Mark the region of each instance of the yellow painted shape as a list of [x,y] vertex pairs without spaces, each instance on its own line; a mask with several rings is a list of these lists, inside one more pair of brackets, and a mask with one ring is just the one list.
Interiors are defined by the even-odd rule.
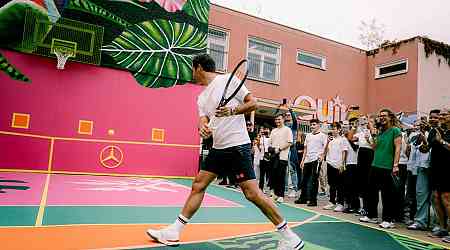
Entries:
[[153,128],[152,131],[152,141],[163,142],[164,142],[165,132],[165,131],[166,130],[162,129]]
[[11,123],[11,127],[15,128],[19,128],[28,129],[29,127],[30,120],[30,116],[29,114],[19,113],[13,113],[12,121]]
[[88,135],[92,135],[93,127],[93,121],[84,120],[80,120],[79,122],[78,133],[81,134]]

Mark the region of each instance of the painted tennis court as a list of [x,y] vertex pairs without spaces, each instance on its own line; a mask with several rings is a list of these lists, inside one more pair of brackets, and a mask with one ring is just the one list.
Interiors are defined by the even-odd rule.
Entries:
[[[0,235],[1,249],[170,249],[150,240],[144,231],[151,226],[157,228],[173,222],[190,190],[191,179],[160,179],[83,175],[72,175],[12,172],[0,172]],[[178,249],[274,249],[278,239],[273,227],[257,209],[243,197],[241,193],[212,184],[208,189],[202,207],[192,220],[182,235],[182,244]],[[355,224],[285,204],[278,204],[279,208],[291,224],[295,232],[301,235],[307,243],[305,249],[346,249],[445,249],[442,247],[403,236]]]

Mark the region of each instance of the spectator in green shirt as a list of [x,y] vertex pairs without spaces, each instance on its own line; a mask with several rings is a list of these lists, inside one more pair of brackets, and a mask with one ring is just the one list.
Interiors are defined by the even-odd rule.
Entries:
[[378,115],[378,120],[376,124],[376,129],[371,125],[372,138],[375,138],[372,147],[375,151],[371,169],[370,170],[368,186],[369,191],[368,196],[368,215],[359,219],[363,222],[378,223],[378,210],[377,210],[379,199],[378,193],[381,191],[382,203],[383,207],[382,212],[382,223],[378,225],[383,228],[394,228],[395,204],[395,189],[394,182],[397,177],[399,169],[398,167],[400,158],[401,140],[401,131],[398,127],[398,123],[396,115],[388,109],[382,109]]

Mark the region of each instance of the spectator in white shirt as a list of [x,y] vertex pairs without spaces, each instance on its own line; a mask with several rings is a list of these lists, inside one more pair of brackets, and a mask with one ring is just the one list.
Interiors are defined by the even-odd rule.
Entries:
[[270,136],[271,146],[271,151],[276,155],[272,161],[273,175],[273,187],[275,195],[274,199],[275,198],[277,202],[284,202],[284,197],[286,181],[286,174],[288,163],[288,156],[290,147],[293,143],[293,137],[291,129],[284,124],[284,118],[282,114],[275,116],[275,122],[276,128],[273,129]]
[[306,136],[303,155],[300,166],[303,171],[303,175],[301,187],[301,193],[299,198],[294,202],[297,204],[304,204],[308,203],[308,206],[317,206],[318,178],[319,176],[320,166],[324,158],[324,153],[327,142],[327,137],[324,133],[320,132],[320,121],[316,119],[312,119],[310,122],[310,125],[312,132]]
[[343,190],[344,186],[343,173],[345,169],[346,164],[344,154],[345,156],[347,147],[345,143],[345,139],[340,135],[341,131],[341,124],[334,122],[331,130],[332,136],[332,140],[328,142],[328,145],[326,149],[326,158],[327,166],[328,182],[330,190],[330,197],[329,204],[324,207],[324,209],[329,210],[333,209],[337,212],[342,212],[344,209],[344,195]]

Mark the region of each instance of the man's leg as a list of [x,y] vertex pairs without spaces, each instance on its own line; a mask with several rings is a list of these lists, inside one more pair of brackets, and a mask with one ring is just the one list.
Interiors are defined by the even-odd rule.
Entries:
[[416,190],[416,195],[417,207],[416,214],[414,219],[415,223],[419,225],[423,229],[427,228],[429,223],[430,201],[430,192],[431,194],[429,183],[429,169],[425,168],[418,168],[418,172]]
[[239,184],[246,198],[258,207],[269,220],[276,226],[277,230],[281,235],[284,242],[283,244],[287,244],[290,248],[288,249],[302,249],[304,245],[303,241],[288,227],[287,222],[283,218],[272,200],[265,196],[260,189],[259,189],[255,180],[246,180]]
[[184,227],[192,217],[200,206],[204,197],[205,191],[208,186],[217,176],[217,174],[207,171],[201,170],[197,175],[194,180],[192,187],[191,192],[185,203],[181,213],[175,221],[174,223],[163,229],[159,230],[155,230],[151,229],[147,230],[147,234],[152,238],[157,241],[166,245],[175,246],[179,244],[179,236],[181,232]]
[[205,191],[209,185],[217,176],[217,174],[202,170],[198,174],[192,184],[191,192],[185,203],[181,213],[184,216],[189,219],[193,216],[200,206],[204,197]]

